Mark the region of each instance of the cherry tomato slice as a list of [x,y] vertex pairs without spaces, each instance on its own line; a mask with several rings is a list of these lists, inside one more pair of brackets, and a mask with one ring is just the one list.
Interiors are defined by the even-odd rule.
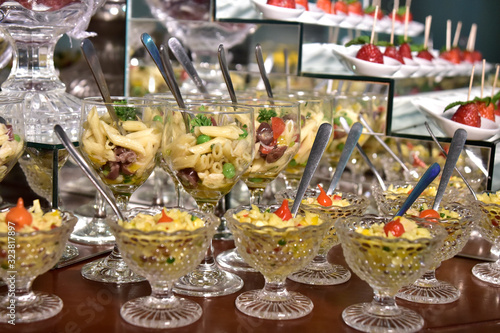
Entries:
[[162,210],[162,215],[158,221],[158,223],[163,223],[172,222],[173,220],[173,219],[166,215],[165,209]]
[[286,221],[292,218],[292,215],[289,208],[288,200],[284,199],[286,200],[283,200],[282,204],[274,213],[284,221]]
[[271,124],[273,132],[273,137],[275,140],[279,138],[279,137],[284,131],[286,126],[284,121],[281,118],[277,117],[272,117],[271,120]]
[[322,206],[327,207],[332,205],[332,199],[329,197],[319,183],[318,186],[320,190],[320,194],[318,195],[317,202]]
[[20,230],[26,225],[31,225],[32,221],[32,216],[30,212],[24,207],[24,203],[22,198],[19,198],[16,206],[10,209],[5,218],[7,222],[14,223],[14,227],[16,231]]
[[440,215],[436,210],[432,209],[426,209],[428,210],[423,210],[419,215],[420,218],[424,218],[430,222],[434,222],[436,223],[439,221]]
[[387,223],[384,227],[384,231],[387,237],[390,231],[391,234],[396,237],[400,237],[405,231],[404,227],[399,220],[399,218],[396,219],[391,221]]

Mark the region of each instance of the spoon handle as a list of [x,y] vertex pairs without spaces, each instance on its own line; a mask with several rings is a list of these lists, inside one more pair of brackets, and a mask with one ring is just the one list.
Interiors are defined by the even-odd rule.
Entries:
[[175,98],[180,108],[185,109],[186,107],[179,87],[175,79],[175,75],[168,54],[167,48],[162,44],[159,51],[162,65],[165,70],[167,77],[172,87],[171,91]]
[[83,52],[84,57],[86,60],[94,77],[102,96],[109,114],[111,118],[115,124],[121,136],[126,134],[120,123],[119,119],[112,104],[112,102],[109,90],[94,46],[90,40],[84,39],[81,43],[81,48]]
[[171,83],[164,66],[163,65],[159,50],[149,34],[143,33],[141,36],[141,40],[146,49],[155,63],[160,72],[170,91],[173,91],[172,83]]
[[434,202],[433,207],[434,210],[438,210],[439,205],[443,197],[450,178],[452,174],[456,164],[464,146],[467,136],[466,130],[459,128],[455,132],[450,145],[445,164]]
[[[445,157],[447,157],[447,153],[437,139],[427,122],[425,122],[425,125],[427,130],[438,147]],[[473,196],[475,200],[477,200],[477,196],[475,192],[469,183],[457,167],[455,165],[455,170],[461,178]]]
[[230,75],[225,55],[225,51],[223,45],[224,44],[220,44],[218,50],[218,57],[219,63],[223,76],[225,82],[228,89],[228,93],[229,93],[231,100],[233,104],[237,104],[237,99],[233,84]]
[[335,171],[328,189],[326,194],[330,196],[336,188],[349,159],[359,139],[363,129],[363,126],[358,122],[353,124],[350,130],[340,157],[337,164]]
[[95,172],[88,164],[82,156],[76,149],[73,145],[71,141],[64,130],[59,124],[54,126],[54,130],[64,146],[83,171],[94,185],[97,189],[103,196],[109,204],[117,216],[123,221],[125,221],[125,218],[116,204],[114,199],[106,190],[104,186],[98,178],[94,173]]
[[[362,148],[360,144],[356,142],[356,148],[357,148],[360,155],[361,155],[365,162],[367,164],[379,183],[381,187],[381,189],[385,191],[386,189],[383,179],[369,158]],[[350,131],[349,125],[344,117],[340,117],[340,122],[346,133],[349,133]]]
[[431,165],[421,177],[395,216],[403,216],[406,212],[411,206],[414,202],[427,187],[437,176],[441,169],[438,163],[435,163]]
[[291,214],[295,217],[301,202],[303,196],[315,172],[325,150],[329,142],[330,137],[332,132],[332,125],[328,123],[323,123],[318,130],[305,168],[300,182],[297,191],[292,208],[291,209]]
[[260,44],[257,44],[255,48],[255,53],[257,62],[261,76],[262,79],[265,86],[266,91],[269,98],[273,98],[273,94],[271,86],[268,78],[267,75],[264,63],[262,52],[262,48]]
[[195,84],[197,88],[204,96],[209,94],[202,80],[198,74],[193,64],[185,50],[179,40],[175,37],[171,37],[168,41],[168,45],[173,54],[183,67]]

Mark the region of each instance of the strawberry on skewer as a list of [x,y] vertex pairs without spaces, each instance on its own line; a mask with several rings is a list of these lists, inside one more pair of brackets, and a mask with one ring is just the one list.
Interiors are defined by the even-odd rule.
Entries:
[[374,18],[372,31],[369,44],[363,45],[356,55],[356,58],[375,63],[383,64],[383,55],[377,46],[373,45],[375,27],[376,21],[376,17],[379,9],[377,5],[376,10]]
[[296,5],[295,0],[267,0],[267,3],[265,4],[277,6],[279,7],[295,9],[296,7]]
[[[390,41],[389,45],[387,45],[385,50],[384,55],[392,58],[397,60],[403,64],[405,64],[403,57],[398,51],[394,45],[394,34],[395,24],[395,20],[393,17],[392,21],[392,25],[391,32]],[[393,13],[394,14],[395,13],[395,9],[394,8]]]
[[[407,34],[408,34],[409,15],[405,15],[404,28],[404,43],[401,44],[398,51],[402,58],[405,59],[403,58],[413,59],[412,53],[411,52],[411,48],[408,42]],[[409,6],[407,6],[406,14],[407,13],[409,13]]]
[[425,28],[425,32],[423,49],[418,52],[417,57],[420,58],[426,59],[430,61],[434,60],[434,56],[428,51],[428,42],[430,30],[430,28],[432,20],[432,15],[431,17],[430,15],[426,17]]

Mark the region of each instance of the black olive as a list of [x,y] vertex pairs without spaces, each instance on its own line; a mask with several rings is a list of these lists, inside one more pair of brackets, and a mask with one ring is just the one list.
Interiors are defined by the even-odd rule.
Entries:
[[184,187],[189,188],[196,188],[198,185],[199,180],[200,180],[196,171],[192,168],[188,168],[180,170],[177,173],[177,177]]
[[283,155],[285,152],[287,148],[287,146],[276,146],[271,152],[267,154],[266,158],[266,162],[269,163],[273,163],[280,159]]
[[256,142],[260,142],[265,145],[269,145],[273,140],[273,132],[270,125],[268,123],[262,122],[264,123],[261,123],[257,130],[256,135]]

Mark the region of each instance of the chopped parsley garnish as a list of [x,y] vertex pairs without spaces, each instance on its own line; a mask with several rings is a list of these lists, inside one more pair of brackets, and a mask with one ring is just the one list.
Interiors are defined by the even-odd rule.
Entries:
[[173,257],[169,257],[166,261],[167,264],[173,264],[175,262],[175,258]]
[[278,241],[278,245],[282,246],[286,245],[287,241],[286,243],[286,240],[282,239]]
[[247,137],[248,136],[247,125],[243,125],[242,129],[243,131],[243,133],[239,135],[239,139],[243,139]]
[[277,115],[276,111],[272,110],[274,109],[268,109],[263,108],[259,109],[259,114],[257,118],[257,119],[260,123],[264,122],[268,122],[270,121],[272,117],[276,117]]
[[199,126],[212,126],[212,124],[211,120],[206,117],[206,116],[202,114],[198,114],[190,121],[192,128],[191,127],[191,132],[194,132],[194,127]]
[[[137,113],[135,108],[134,107],[120,106],[115,106],[114,108],[117,115],[120,120],[124,121],[133,120],[137,120]],[[114,104],[117,105],[124,104],[122,105],[127,104],[127,101],[115,101]]]

